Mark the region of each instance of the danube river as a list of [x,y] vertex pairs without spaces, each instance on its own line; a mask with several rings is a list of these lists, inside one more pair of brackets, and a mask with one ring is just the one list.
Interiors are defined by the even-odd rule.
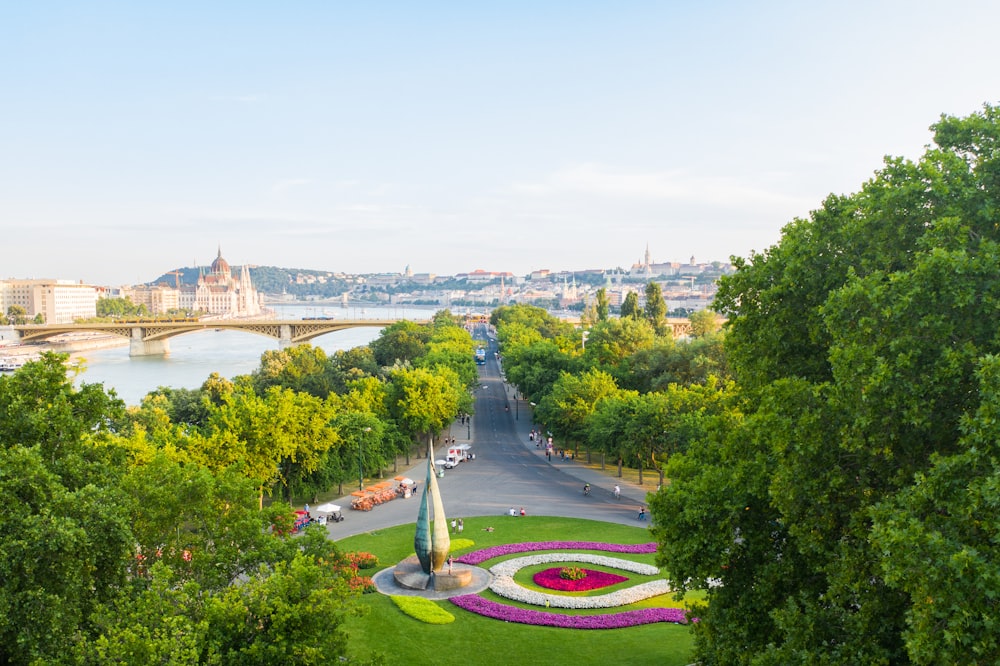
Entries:
[[[147,393],[162,386],[177,388],[199,388],[211,373],[216,372],[227,378],[250,373],[257,369],[262,353],[280,348],[277,340],[250,333],[230,331],[217,331],[213,329],[170,338],[170,354],[165,356],[129,357],[129,345],[74,354],[73,359],[83,359],[85,369],[77,381],[103,384],[106,389],[112,389],[129,405],[137,405]],[[405,307],[370,307],[308,306],[296,305],[270,305],[275,317],[281,319],[300,319],[306,317],[330,317],[337,320],[354,319],[396,319],[425,320],[431,318],[437,309]],[[324,350],[327,354],[368,344],[380,334],[380,328],[359,327],[328,334],[314,339],[311,344]]]

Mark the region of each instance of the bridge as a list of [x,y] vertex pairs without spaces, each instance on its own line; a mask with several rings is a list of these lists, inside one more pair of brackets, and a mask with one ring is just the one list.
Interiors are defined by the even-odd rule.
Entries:
[[[325,319],[283,320],[177,320],[94,323],[77,323],[30,325],[18,325],[13,327],[23,342],[43,342],[59,336],[70,334],[91,333],[124,337],[130,341],[130,356],[164,355],[170,352],[169,339],[180,335],[204,331],[227,330],[238,330],[279,340],[279,347],[283,347],[308,342],[317,337],[330,333],[356,327],[372,327],[385,328],[403,319],[329,320]],[[426,323],[426,320],[412,320],[416,324]]]
[[[130,343],[130,356],[165,355],[170,353],[169,339],[180,335],[202,331],[227,330],[238,330],[278,340],[281,348],[310,341],[315,338],[330,333],[356,327],[371,327],[384,328],[405,319],[372,319],[350,320],[321,319],[269,320],[192,320],[160,320],[96,323],[34,324],[17,325],[13,327],[23,342],[42,342],[67,334],[90,333],[118,336],[128,339]],[[675,339],[691,334],[690,320],[684,318],[668,318],[667,322]],[[408,320],[418,324],[427,324],[429,320]]]

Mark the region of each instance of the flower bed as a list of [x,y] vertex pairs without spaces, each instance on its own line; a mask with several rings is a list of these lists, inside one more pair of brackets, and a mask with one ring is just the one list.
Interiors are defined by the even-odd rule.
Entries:
[[[623,606],[668,593],[670,589],[668,581],[659,579],[602,595],[588,596],[570,596],[546,593],[525,588],[514,581],[514,575],[525,566],[555,562],[582,562],[654,576],[660,573],[657,567],[628,560],[586,553],[565,553],[544,553],[505,560],[489,568],[495,577],[489,588],[499,596],[522,603],[565,609],[596,609]],[[602,614],[576,615],[539,611],[509,606],[475,595],[462,595],[451,598],[452,603],[470,612],[510,622],[577,629],[612,629],[659,622],[683,623],[687,621],[685,611],[678,608],[652,608]],[[501,545],[468,553],[457,560],[462,563],[477,565],[487,560],[508,555],[535,551],[580,549],[633,554],[647,554],[656,552],[656,543],[630,545],[575,541],[549,541]],[[554,578],[559,579],[558,569],[552,569]],[[587,577],[580,581],[562,581],[566,583],[584,583]],[[588,575],[603,572],[591,571]]]
[[508,559],[489,568],[494,577],[489,587],[494,593],[511,600],[534,605],[571,609],[611,608],[633,603],[671,592],[667,580],[652,581],[607,594],[587,597],[570,597],[527,589],[514,581],[514,575],[526,566],[555,562],[582,562],[600,565],[646,575],[656,575],[660,571],[654,566],[611,557],[579,553],[546,553],[537,555]]
[[451,602],[463,609],[483,616],[505,621],[525,624],[578,629],[614,629],[661,622],[682,623],[687,622],[685,610],[677,608],[654,608],[597,615],[567,615],[519,608],[502,604],[485,599],[477,595],[463,595],[450,598]]
[[594,564],[623,570],[643,575],[656,575],[660,573],[657,567],[624,559],[583,553],[545,553],[541,554],[510,559],[499,563],[490,568],[491,572],[499,576],[512,576],[519,570],[527,566],[559,562],[569,562]]
[[568,579],[563,576],[563,568],[550,568],[537,573],[533,577],[533,582],[541,587],[566,592],[584,592],[599,589],[627,581],[628,577],[601,571],[586,569],[580,569],[584,576],[577,579]]
[[487,560],[502,556],[520,553],[547,550],[591,550],[629,554],[650,554],[656,552],[656,543],[636,544],[614,544],[599,542],[573,541],[549,541],[547,542],[531,542],[499,545],[467,553],[456,560],[461,563],[473,565],[478,565]]

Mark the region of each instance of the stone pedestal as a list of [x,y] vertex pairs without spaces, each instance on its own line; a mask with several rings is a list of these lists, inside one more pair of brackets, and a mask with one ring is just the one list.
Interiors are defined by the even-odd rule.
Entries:
[[445,591],[459,589],[467,586],[473,581],[473,571],[465,565],[454,564],[449,574],[447,564],[441,570],[430,575],[424,573],[416,555],[407,558],[395,566],[393,573],[396,583],[402,588],[414,590],[426,590]]

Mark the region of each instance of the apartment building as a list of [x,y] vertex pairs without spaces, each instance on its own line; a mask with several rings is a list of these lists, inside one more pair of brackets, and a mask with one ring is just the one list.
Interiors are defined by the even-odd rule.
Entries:
[[11,305],[18,305],[24,308],[30,321],[40,314],[45,323],[70,323],[77,319],[95,317],[96,313],[97,289],[93,286],[70,280],[34,279],[27,280],[9,279],[0,281],[0,307],[5,313]]

